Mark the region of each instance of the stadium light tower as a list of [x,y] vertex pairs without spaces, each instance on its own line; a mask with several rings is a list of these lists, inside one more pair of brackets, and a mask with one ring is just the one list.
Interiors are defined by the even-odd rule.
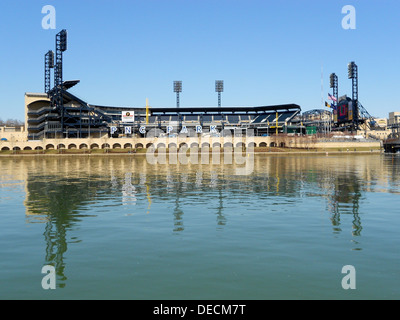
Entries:
[[218,94],[218,107],[221,107],[221,94],[224,90],[224,84],[223,80],[216,80],[215,83],[215,90]]
[[63,79],[63,54],[67,49],[67,31],[64,29],[56,35],[56,45],[55,64],[54,66],[55,70],[54,75],[55,81],[55,85],[56,87],[60,86],[61,87]]
[[63,30],[59,32],[56,36],[56,48],[54,70],[54,77],[55,93],[53,97],[52,101],[55,107],[60,111],[61,117],[61,132],[64,132],[64,115],[63,92],[63,54],[67,49],[67,32],[64,28]]
[[51,88],[51,71],[50,69],[54,68],[54,52],[50,50],[45,54],[45,93],[47,93],[49,97],[49,92]]
[[348,78],[353,80],[352,81],[352,93],[353,113],[353,117],[355,125],[355,129],[358,129],[358,119],[359,115],[358,98],[358,67],[355,63],[354,61],[353,61],[348,64]]
[[182,91],[182,81],[174,81],[174,85],[173,87],[177,97],[176,99],[177,108],[179,108],[180,104],[179,96]]
[[351,79],[352,79],[352,98],[354,101],[358,101],[358,66],[354,63],[356,62],[350,62],[348,65],[348,78]]
[[335,106],[337,106],[338,100],[338,76],[334,73],[333,72],[330,76],[330,88],[334,89],[333,90],[333,97],[336,99],[332,101]]

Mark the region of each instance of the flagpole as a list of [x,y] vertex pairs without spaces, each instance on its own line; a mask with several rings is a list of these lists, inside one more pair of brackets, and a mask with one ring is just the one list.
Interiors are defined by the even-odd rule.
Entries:
[[[323,61],[321,64],[321,107],[323,110],[324,106],[324,101],[323,84]],[[324,121],[324,126],[323,124],[325,135],[326,133],[326,127],[325,118]]]
[[321,106],[323,109],[324,103],[323,100],[324,102],[323,87],[323,63],[321,63]]

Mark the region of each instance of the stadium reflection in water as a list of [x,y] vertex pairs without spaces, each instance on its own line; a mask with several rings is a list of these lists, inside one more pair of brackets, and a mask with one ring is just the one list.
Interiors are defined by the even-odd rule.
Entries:
[[67,234],[71,231],[78,229],[83,221],[120,211],[126,216],[139,216],[157,214],[164,210],[162,219],[170,219],[170,232],[175,235],[191,231],[185,227],[185,212],[195,207],[209,213],[205,218],[214,220],[215,227],[214,232],[223,231],[229,224],[231,216],[251,212],[247,218],[252,219],[252,214],[265,214],[269,212],[286,215],[315,198],[324,200],[326,220],[331,220],[333,234],[339,235],[343,229],[342,215],[352,215],[352,234],[355,251],[364,249],[357,239],[363,234],[363,219],[364,211],[360,210],[367,192],[398,192],[399,157],[379,155],[339,155],[335,156],[315,155],[256,155],[253,174],[246,176],[234,176],[234,165],[150,165],[143,156],[72,157],[56,157],[0,159],[2,169],[10,168],[8,173],[24,181],[26,189],[26,218],[29,223],[44,223],[44,252],[43,265],[55,265],[59,287],[63,287],[67,281],[65,256],[70,245],[80,245],[83,240]]

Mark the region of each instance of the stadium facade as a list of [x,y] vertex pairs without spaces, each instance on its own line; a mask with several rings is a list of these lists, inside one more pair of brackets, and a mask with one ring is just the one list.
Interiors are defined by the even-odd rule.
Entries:
[[61,138],[89,138],[104,137],[117,138],[144,137],[151,129],[159,129],[160,134],[178,134],[192,132],[199,134],[210,133],[218,135],[229,130],[233,132],[253,129],[256,136],[282,132],[301,111],[301,107],[295,104],[252,107],[215,107],[175,108],[125,107],[117,107],[92,105],[70,93],[65,86],[63,91],[64,111],[64,119],[63,123],[59,109],[52,105],[46,94],[34,93],[26,93],[25,98],[26,127],[29,140],[35,140]]

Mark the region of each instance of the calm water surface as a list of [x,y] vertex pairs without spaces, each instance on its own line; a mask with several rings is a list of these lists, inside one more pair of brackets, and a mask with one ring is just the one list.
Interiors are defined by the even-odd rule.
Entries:
[[[247,176],[236,176],[234,165],[152,165],[142,156],[120,156],[0,158],[0,299],[315,299],[400,299],[400,156],[385,155],[256,155],[254,172]],[[41,285],[43,265],[55,265],[57,274],[55,290],[44,290]],[[342,268],[352,264],[356,270],[356,290],[342,289]]]

